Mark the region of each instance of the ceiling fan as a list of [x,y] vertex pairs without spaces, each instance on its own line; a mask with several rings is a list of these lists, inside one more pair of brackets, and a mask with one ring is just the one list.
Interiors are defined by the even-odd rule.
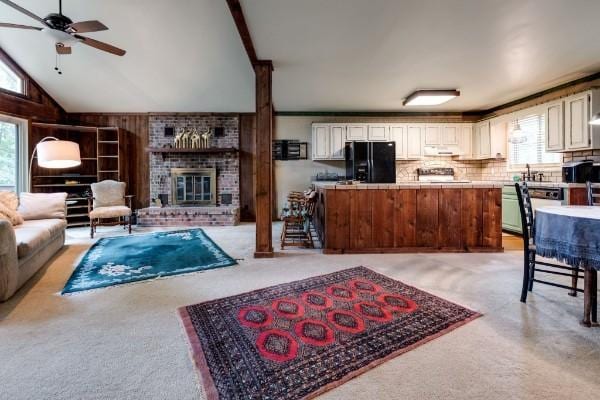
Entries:
[[59,0],[59,12],[48,14],[46,17],[42,18],[9,0],[0,0],[1,2],[30,17],[41,23],[44,27],[38,27],[18,24],[6,23],[0,23],[0,28],[12,28],[34,30],[42,31],[51,37],[55,42],[56,51],[58,55],[66,55],[72,52],[71,46],[79,42],[103,51],[116,55],[121,56],[125,55],[126,51],[106,43],[80,35],[80,33],[94,32],[108,30],[107,26],[96,20],[85,21],[73,23],[71,19],[62,14],[62,0]]

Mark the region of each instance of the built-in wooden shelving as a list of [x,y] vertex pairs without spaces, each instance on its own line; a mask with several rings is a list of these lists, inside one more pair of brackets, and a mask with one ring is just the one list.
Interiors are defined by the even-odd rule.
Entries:
[[[126,158],[127,150],[127,139],[125,131],[117,127],[102,127],[56,124],[33,122],[30,146],[30,155],[35,145],[46,136],[53,136],[59,139],[73,141],[79,144],[82,164],[78,167],[66,169],[47,169],[41,168],[34,161],[32,173],[32,191],[48,193],[55,192],[68,192],[67,221],[69,226],[83,226],[89,223],[87,212],[87,198],[84,194],[89,193],[90,184],[103,180],[109,179],[128,182],[128,163]],[[67,181],[75,181],[75,183],[67,183]]]

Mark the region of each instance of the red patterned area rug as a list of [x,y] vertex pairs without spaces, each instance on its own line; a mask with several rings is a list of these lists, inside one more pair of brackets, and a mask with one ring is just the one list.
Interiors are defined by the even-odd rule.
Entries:
[[446,333],[480,316],[480,314],[375,272],[365,267],[357,267],[329,274],[275,286],[251,292],[180,308],[179,312],[191,345],[193,359],[199,371],[208,399],[310,399],[341,384],[389,359],[397,356]]

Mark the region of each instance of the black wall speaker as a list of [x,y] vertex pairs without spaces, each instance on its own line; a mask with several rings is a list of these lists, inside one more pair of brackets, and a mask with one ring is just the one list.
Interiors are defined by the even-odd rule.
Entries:
[[169,137],[174,136],[174,127],[165,127],[164,130],[164,135],[165,137]]
[[223,137],[224,135],[224,128],[222,127],[215,127],[214,130],[214,136],[217,137]]

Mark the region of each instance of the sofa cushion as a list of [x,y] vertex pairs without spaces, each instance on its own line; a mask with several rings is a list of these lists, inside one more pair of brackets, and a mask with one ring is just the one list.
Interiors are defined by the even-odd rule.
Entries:
[[18,211],[22,216],[26,220],[55,219],[61,219],[65,218],[65,214],[67,193],[28,193],[24,192],[20,194],[20,201]]
[[17,246],[17,253],[19,259],[26,257],[33,254],[46,245],[48,241],[54,238],[66,228],[67,224],[65,220],[59,219],[41,219],[37,220],[26,221],[21,225],[14,227]]
[[22,217],[17,211],[10,208],[2,202],[0,202],[0,218],[4,219],[8,221],[13,225],[18,225],[23,223],[23,219]]
[[111,206],[109,207],[99,207],[95,208],[91,211],[89,215],[91,219],[102,218],[111,218],[131,215],[131,209],[125,206]]

